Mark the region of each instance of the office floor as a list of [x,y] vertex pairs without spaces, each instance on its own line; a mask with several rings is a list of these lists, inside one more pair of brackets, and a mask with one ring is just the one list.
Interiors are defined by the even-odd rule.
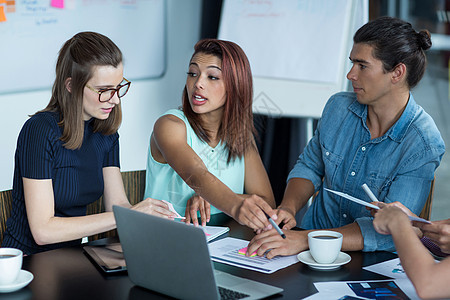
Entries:
[[447,219],[450,218],[450,109],[449,86],[449,72],[447,59],[440,53],[433,53],[431,51],[428,55],[428,67],[423,79],[419,84],[412,92],[417,103],[423,107],[433,118],[440,131],[446,145],[446,153],[443,158],[439,167],[436,172],[436,177],[433,204],[432,205],[431,220]]

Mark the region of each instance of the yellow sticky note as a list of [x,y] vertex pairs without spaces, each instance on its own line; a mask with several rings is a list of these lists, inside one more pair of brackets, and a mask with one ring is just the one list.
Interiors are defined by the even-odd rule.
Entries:
[[[239,250],[238,251],[239,254],[245,255],[247,251],[247,248],[249,247],[245,247]],[[254,252],[250,255],[250,257],[254,257],[257,256],[257,252],[256,251]]]
[[2,6],[0,6],[0,22],[4,22],[7,21],[6,16],[4,11],[4,7]]

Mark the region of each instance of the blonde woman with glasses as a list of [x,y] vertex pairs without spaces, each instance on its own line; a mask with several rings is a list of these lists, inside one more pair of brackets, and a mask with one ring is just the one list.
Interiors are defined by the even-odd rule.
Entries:
[[[13,185],[13,205],[2,246],[19,248],[28,254],[79,244],[84,236],[89,236],[114,229],[116,225],[112,211],[112,205],[131,207],[124,190],[119,163],[119,137],[117,131],[121,123],[121,100],[129,90],[131,82],[123,77],[122,52],[108,37],[92,32],[81,32],[69,39],[60,50],[56,66],[56,76],[50,101],[46,108],[33,115],[24,125],[18,137],[15,159],[15,167]],[[166,204],[159,200],[145,199],[131,208],[147,213],[169,218],[175,217]],[[106,212],[93,215],[86,216],[86,206],[97,200],[102,195]]]

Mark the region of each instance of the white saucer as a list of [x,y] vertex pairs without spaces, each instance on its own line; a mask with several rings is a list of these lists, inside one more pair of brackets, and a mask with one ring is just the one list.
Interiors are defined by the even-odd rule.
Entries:
[[347,263],[351,261],[351,256],[343,252],[340,252],[335,262],[334,262],[330,264],[321,264],[316,262],[311,255],[309,250],[298,253],[297,257],[301,263],[307,264],[310,268],[318,270],[333,270],[338,268],[342,265]]
[[0,293],[7,293],[16,291],[24,287],[30,283],[33,279],[34,277],[32,273],[28,271],[24,270],[21,270],[18,276],[18,277],[13,283],[5,285],[0,285]]

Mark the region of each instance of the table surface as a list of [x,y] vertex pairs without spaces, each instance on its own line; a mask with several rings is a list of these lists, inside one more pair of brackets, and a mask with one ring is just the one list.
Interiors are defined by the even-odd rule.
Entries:
[[[97,269],[83,251],[81,247],[64,248],[24,257],[23,268],[33,273],[34,279],[28,286],[16,292],[7,294],[0,294],[0,300],[7,299],[17,300],[28,299],[45,300],[62,299],[66,300],[75,299],[106,299],[110,300],[119,299],[135,300],[140,299],[167,299],[165,296],[136,286],[130,281],[126,273],[111,275],[105,275]],[[276,299],[301,299],[317,292],[314,286],[313,282],[364,280],[373,280],[386,279],[388,278],[362,269],[362,267],[394,258],[395,254],[388,252],[374,252],[370,253],[356,252],[347,252],[352,258],[349,263],[336,270],[330,271],[320,271],[314,270],[300,262],[271,274],[266,274],[214,262],[214,267],[219,270],[283,288],[284,292],[271,298]],[[219,215],[213,218],[208,225],[218,225],[231,227],[228,236],[249,240],[254,236],[252,230],[239,224],[227,216]],[[89,244],[98,244],[110,242],[110,240],[98,240]]]

